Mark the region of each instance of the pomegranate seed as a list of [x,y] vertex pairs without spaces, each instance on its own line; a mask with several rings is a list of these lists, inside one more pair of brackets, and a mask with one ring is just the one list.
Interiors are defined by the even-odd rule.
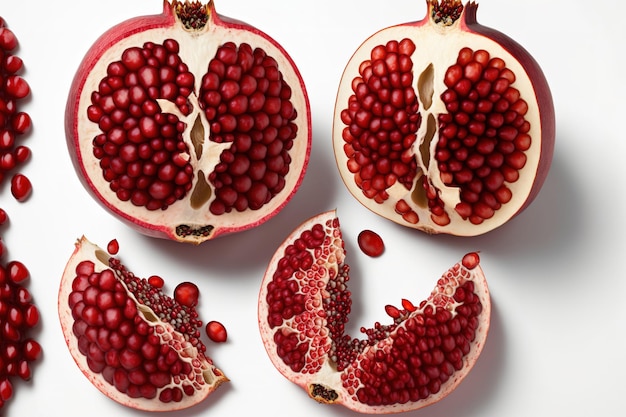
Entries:
[[0,226],[4,224],[8,221],[8,216],[5,210],[1,208],[0,209]]
[[107,245],[107,250],[110,255],[116,255],[119,251],[119,244],[117,240],[116,239],[112,239]]
[[30,195],[32,191],[32,185],[29,179],[25,175],[21,174],[15,174],[11,180],[11,192],[15,199],[21,202],[25,201]]
[[12,261],[7,265],[7,269],[9,273],[9,276],[12,282],[17,284],[22,282],[27,279],[30,275],[28,270],[22,262],[18,261]]
[[227,332],[225,326],[221,323],[217,321],[209,321],[206,326],[206,332],[209,338],[213,341],[217,343],[224,343],[227,339]]
[[199,290],[197,286],[193,283],[189,282],[183,282],[176,287],[174,291],[174,299],[180,304],[184,306],[190,307],[194,307],[198,304],[199,298]]
[[475,268],[479,263],[479,257],[478,253],[473,252],[465,255],[462,260],[462,264],[465,268],[470,269],[470,270]]
[[358,244],[361,250],[367,255],[371,257],[377,257],[383,254],[385,248],[384,243],[381,237],[376,233],[370,230],[364,230],[358,234]]
[[160,277],[155,275],[153,275],[148,278],[148,283],[154,287],[159,289],[163,288],[164,284],[164,282],[163,278]]

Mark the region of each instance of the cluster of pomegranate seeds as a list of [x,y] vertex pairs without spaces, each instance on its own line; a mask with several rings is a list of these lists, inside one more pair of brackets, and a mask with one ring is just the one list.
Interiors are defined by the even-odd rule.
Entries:
[[298,115],[291,100],[292,89],[283,78],[276,60],[260,48],[253,49],[249,44],[243,43],[238,46],[230,41],[221,46],[209,64],[208,71],[203,77],[198,100],[210,124],[210,141],[233,144],[221,153],[219,162],[209,176],[209,180],[215,188],[216,199],[211,203],[210,210],[214,215],[232,211],[258,210],[285,188],[285,177],[289,171],[291,160],[289,151],[297,134],[297,125],[293,122]]
[[[0,16],[0,184],[7,175],[13,172],[30,157],[30,149],[26,146],[19,144],[19,139],[31,129],[31,118],[27,113],[19,110],[19,101],[29,96],[30,88],[28,83],[19,75],[23,68],[23,61],[12,52],[18,47],[18,41],[15,35],[6,25],[4,20]],[[29,180],[22,174],[13,174],[11,185],[11,192],[18,201],[24,201],[31,192],[32,186]]]
[[31,294],[23,285],[30,275],[24,264],[18,261],[12,261],[0,267],[0,410],[13,394],[13,387],[11,379],[16,376],[24,380],[30,380],[32,375],[30,364],[40,357],[42,349],[38,342],[28,336],[28,331],[35,327],[39,322],[39,311],[33,302]]
[[518,181],[519,171],[526,165],[526,153],[531,145],[530,124],[525,117],[528,110],[528,105],[517,89],[511,86],[517,78],[501,58],[493,57],[487,51],[464,48],[458,54],[457,62],[446,71],[444,82],[447,88],[440,96],[448,112],[439,116],[439,137],[435,155],[444,184],[459,188],[461,201],[456,207],[458,214],[476,225],[492,217],[497,209],[512,199],[512,192],[506,185]]
[[[28,269],[22,262],[14,260],[0,264],[0,411],[13,395],[13,378],[18,377],[26,381],[32,378],[31,363],[41,356],[42,349],[38,342],[28,335],[29,331],[39,324],[39,312],[29,291],[24,285],[30,276]],[[18,139],[31,129],[31,120],[28,114],[18,110],[18,101],[30,95],[30,86],[19,74],[24,66],[22,60],[11,53],[17,48],[18,42],[13,32],[6,27],[4,20],[0,16],[0,183],[21,164],[30,157],[30,148],[18,144]],[[25,175],[18,173],[12,174],[10,190],[15,199],[21,202],[26,200],[32,191],[32,184]],[[0,207],[0,227],[9,220],[6,211]],[[5,248],[0,240],[0,258],[5,254]]]
[[345,142],[344,150],[348,158],[348,169],[354,176],[356,184],[362,189],[364,195],[380,203],[388,199],[387,189],[397,182],[410,189],[417,171],[417,165],[411,149],[417,138],[417,132],[421,122],[421,116],[418,112],[419,105],[413,85],[413,64],[410,57],[415,50],[415,45],[409,38],[377,46],[371,50],[371,59],[364,61],[359,69],[359,76],[352,81],[352,89],[354,93],[349,99],[348,108],[342,111],[341,118],[346,127],[342,135]]
[[163,112],[159,100],[169,100],[183,116],[192,112],[188,99],[194,86],[194,77],[178,54],[180,44],[168,38],[162,45],[148,42],[141,47],[132,47],[124,51],[120,60],[109,64],[106,77],[101,80],[98,90],[92,93],[92,104],[87,111],[88,119],[97,124],[102,133],[93,139],[93,155],[99,159],[103,175],[119,199],[150,210],[164,209],[183,198],[192,187],[193,169],[189,162],[189,151],[182,138],[182,133],[186,127],[176,114]]
[[[204,384],[203,369],[196,368],[190,361],[182,358],[186,346],[197,348],[200,356],[207,350],[199,339],[201,322],[196,311],[191,307],[182,305],[175,299],[164,294],[161,289],[150,284],[149,280],[136,277],[123,266],[118,259],[111,257],[109,261],[110,268],[97,273],[93,261],[83,261],[78,264],[68,301],[74,318],[73,331],[78,340],[79,351],[87,358],[87,364],[92,372],[101,374],[104,379],[118,390],[132,397],[157,398],[163,402],[178,402],[186,395],[191,395]],[[168,332],[162,323],[170,323],[178,332]],[[159,277],[153,276],[150,281],[163,284]],[[134,294],[133,299],[128,295],[127,290]],[[195,305],[192,301],[188,296],[185,300]]]

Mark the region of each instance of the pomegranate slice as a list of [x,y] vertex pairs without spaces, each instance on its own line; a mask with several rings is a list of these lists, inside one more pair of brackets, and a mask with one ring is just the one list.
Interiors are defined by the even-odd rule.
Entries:
[[470,253],[440,277],[429,298],[416,305],[404,298],[401,303],[402,307],[387,306],[386,311],[393,321],[389,324],[376,323],[373,328],[360,330],[367,336],[362,339],[351,337],[344,332],[351,308],[351,294],[347,287],[349,273],[339,221],[333,210],[309,219],[296,229],[277,250],[266,271],[259,296],[259,326],[265,348],[275,367],[288,379],[305,389],[310,396],[319,402],[340,404],[355,411],[366,413],[387,413],[414,410],[439,401],[456,388],[473,367],[484,346],[489,328],[491,307],[488,287],[476,253]]
[[82,372],[105,395],[126,406],[142,410],[165,411],[184,409],[202,401],[221,384],[228,380],[206,355],[206,347],[199,338],[202,324],[195,309],[181,304],[145,279],[138,278],[124,267],[119,260],[83,237],[76,244],[75,250],[68,262],[62,277],[58,298],[59,317],[65,339],[71,355]]
[[539,65],[521,45],[498,31],[479,25],[476,19],[477,4],[469,1],[464,7],[459,0],[429,1],[427,15],[423,20],[385,28],[367,39],[356,51],[346,67],[338,89],[333,130],[334,151],[342,178],[349,191],[365,206],[374,212],[397,223],[433,234],[440,233],[464,236],[474,236],[488,232],[502,225],[525,209],[538,194],[551,164],[555,138],[555,117],[551,92]]
[[250,229],[276,215],[288,202],[300,186],[308,164],[311,144],[311,124],[310,107],[304,83],[295,65],[284,49],[266,34],[253,27],[218,14],[211,0],[207,4],[164,0],[162,14],[133,18],[110,29],[99,38],[86,54],[73,80],[66,108],[66,133],[69,150],[78,175],[86,189],[109,211],[128,224],[147,235],[194,243],[199,243],[227,233]]

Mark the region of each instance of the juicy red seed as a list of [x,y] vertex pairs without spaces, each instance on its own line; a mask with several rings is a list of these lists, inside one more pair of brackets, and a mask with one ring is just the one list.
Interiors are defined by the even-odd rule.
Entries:
[[381,237],[376,233],[370,230],[364,230],[359,233],[357,241],[360,248],[365,254],[372,257],[376,257],[380,256],[384,252],[385,246],[383,241]]
[[465,268],[470,269],[470,270],[475,268],[479,263],[479,256],[476,252],[472,252],[465,255],[462,260],[462,264]]
[[179,303],[184,306],[189,307],[193,307],[197,305],[199,300],[199,290],[197,286],[193,283],[189,282],[185,282],[178,284],[174,291],[174,299]]
[[148,278],[148,283],[154,287],[159,289],[163,288],[164,284],[164,279],[158,276],[154,275]]
[[11,261],[7,266],[8,274],[9,272],[9,277],[13,283],[18,284],[22,282],[28,278],[30,274],[26,266],[22,262],[18,261]]
[[4,88],[7,94],[17,99],[21,99],[24,98],[30,94],[30,88],[27,82],[21,77],[17,75],[12,75],[5,80],[5,84]]
[[11,192],[15,199],[21,202],[26,200],[30,195],[32,191],[32,185],[29,179],[25,175],[21,174],[15,174],[11,180]]
[[116,239],[112,239],[107,245],[107,252],[111,255],[115,255],[118,253],[119,249],[119,244],[117,240]]
[[206,326],[206,332],[209,338],[213,341],[217,343],[224,343],[227,339],[227,332],[225,326],[221,323],[217,321],[209,321]]

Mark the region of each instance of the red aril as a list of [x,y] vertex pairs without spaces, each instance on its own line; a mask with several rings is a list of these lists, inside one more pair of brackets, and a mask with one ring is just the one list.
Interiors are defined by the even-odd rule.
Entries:
[[116,238],[109,241],[109,242],[107,245],[107,252],[111,255],[115,255],[118,253],[119,249],[119,243]]
[[60,285],[58,300],[59,317],[66,343],[75,362],[86,377],[104,394],[123,405],[141,410],[158,411],[172,411],[190,407],[202,401],[227,379],[207,355],[205,346],[200,339],[201,320],[193,306],[181,304],[145,279],[136,276],[122,265],[119,260],[83,237],[76,243],[76,247],[66,266]]
[[148,283],[154,287],[159,288],[163,288],[164,284],[164,279],[159,276],[153,275],[148,278]]
[[259,323],[262,340],[272,363],[289,380],[300,386],[318,402],[340,404],[360,413],[380,414],[414,410],[439,401],[456,388],[473,367],[485,344],[490,322],[491,303],[487,284],[476,253],[470,253],[441,276],[429,297],[418,304],[403,298],[400,307],[389,305],[384,308],[392,321],[388,324],[376,323],[371,329],[362,328],[363,338],[352,337],[344,332],[351,309],[351,294],[346,285],[350,277],[339,221],[334,210],[311,218],[298,227],[280,246],[271,260],[263,279],[259,299]]
[[177,285],[174,291],[174,299],[179,303],[184,306],[192,308],[198,305],[199,297],[199,289],[194,283],[188,282],[184,282]]
[[376,257],[381,256],[385,248],[384,243],[381,237],[377,233],[370,230],[364,230],[359,233],[357,238],[357,242],[360,249],[367,255],[371,257]]
[[206,326],[206,331],[207,335],[213,342],[220,343],[226,342],[227,338],[227,331],[225,327],[221,322],[215,321],[209,321]]
[[82,61],[72,84],[66,108],[66,133],[69,150],[79,177],[88,191],[115,216],[145,234],[186,242],[197,243],[228,233],[249,229],[263,223],[281,210],[300,186],[308,163],[311,144],[311,122],[309,102],[303,81],[296,67],[283,48],[266,34],[247,24],[219,15],[212,1],[206,4],[165,0],[162,14],[131,19],[110,29],[95,42]]
[[355,52],[346,67],[338,89],[333,131],[334,151],[342,178],[348,189],[361,203],[374,212],[397,223],[433,234],[440,233],[464,236],[474,236],[488,232],[504,224],[527,207],[538,194],[551,164],[555,138],[555,114],[550,90],[544,75],[535,59],[518,43],[496,30],[482,26],[476,20],[477,4],[469,1],[464,7],[459,0],[427,1],[427,15],[423,20],[385,28],[367,39]]

